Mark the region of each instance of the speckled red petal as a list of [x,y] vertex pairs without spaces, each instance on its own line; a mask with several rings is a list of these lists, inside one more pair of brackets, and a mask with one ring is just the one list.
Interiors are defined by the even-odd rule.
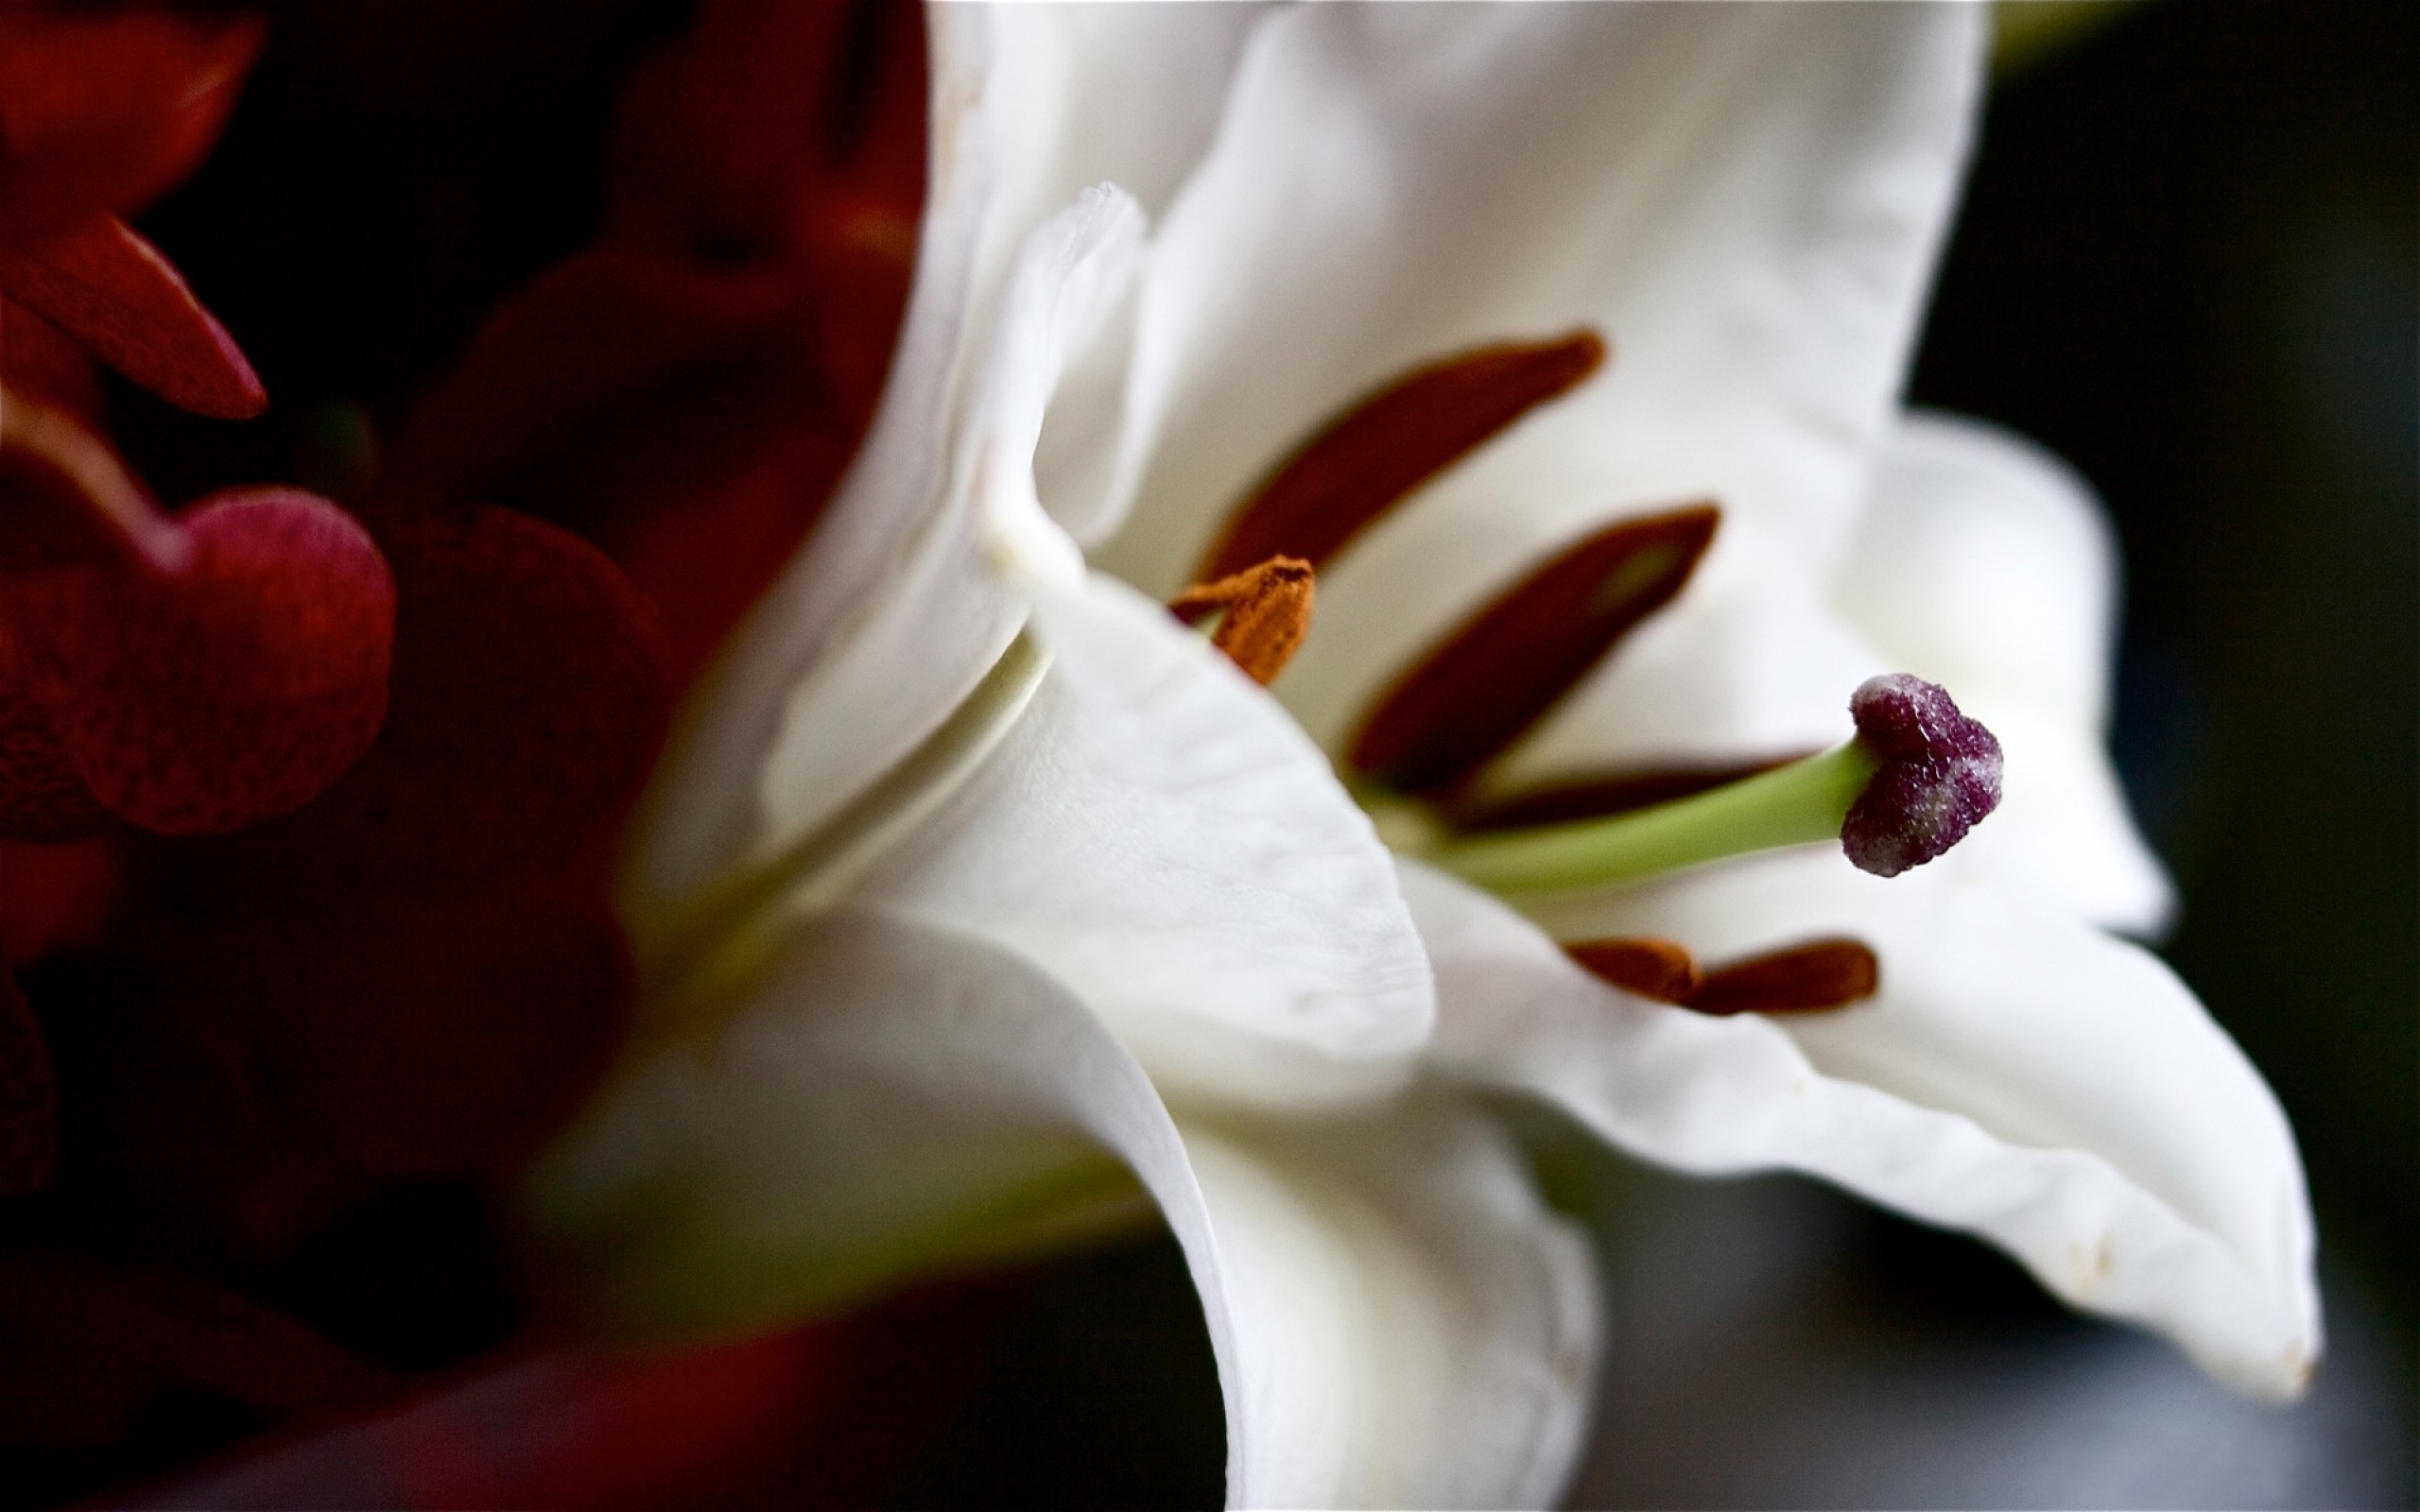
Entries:
[[403,597],[389,729],[358,773],[329,796],[330,843],[360,847],[371,863],[458,885],[509,868],[559,863],[599,821],[617,818],[650,766],[668,713],[662,650],[649,607],[602,552],[567,532],[510,511],[483,508],[461,515],[428,515],[381,525]]
[[97,215],[33,246],[0,246],[0,292],[55,323],[104,363],[175,404],[215,418],[244,420],[267,408],[267,393],[234,340],[198,301],[180,274],[157,249],[114,216]]
[[106,823],[107,812],[82,780],[47,703],[38,696],[26,676],[5,626],[0,624],[0,839],[50,842],[81,838],[97,833]]
[[182,519],[193,554],[182,573],[87,570],[60,596],[58,619],[42,631],[60,690],[60,722],[79,774],[104,806],[138,826],[169,834],[216,833],[295,809],[323,791],[366,750],[384,715],[394,630],[395,585],[365,529],[331,504],[297,490],[268,490],[216,494]]
[[566,532],[506,510],[372,518],[396,579],[400,605],[386,724],[363,759],[323,796],[297,813],[208,843],[152,848],[151,875],[192,906],[211,908],[233,880],[279,898],[311,900],[363,886],[456,896],[509,873],[545,871],[606,840],[651,765],[669,702],[650,608],[602,553]]

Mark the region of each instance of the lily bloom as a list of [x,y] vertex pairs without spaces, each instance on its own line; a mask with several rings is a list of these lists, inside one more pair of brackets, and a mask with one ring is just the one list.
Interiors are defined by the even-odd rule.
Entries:
[[[644,984],[633,1052],[530,1177],[530,1222],[588,1314],[623,1330],[721,1330],[841,1305],[923,1272],[1066,1243],[1133,1217],[1137,1177],[1193,1264],[1227,1402],[1231,1502],[1532,1503],[1552,1496],[1573,1457],[1599,1327],[1584,1251],[1471,1090],[1540,1094],[1632,1153],[1699,1172],[1795,1167],[2005,1247],[2069,1302],[2162,1330],[2232,1384],[2290,1395],[2318,1349],[2308,1209],[2290,1134],[2267,1088],[2170,973],[2100,924],[2150,925],[2166,900],[2100,752],[2111,563],[2090,502],[2054,465],[1976,427],[1902,417],[1896,389],[1971,129],[1981,42],[1972,9],[1239,9],[1193,14],[937,10],[931,182],[914,296],[876,425],[832,510],[693,699],[642,814],[623,891]],[[1894,665],[1945,676],[2007,739],[2008,810],[1941,859],[1998,778],[1997,749],[1910,683],[1868,680]],[[1160,609],[1221,618],[1207,644]]]

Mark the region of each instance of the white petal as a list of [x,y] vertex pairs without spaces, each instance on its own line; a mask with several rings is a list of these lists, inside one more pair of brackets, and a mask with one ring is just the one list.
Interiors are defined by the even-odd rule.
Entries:
[[2071,1306],[2145,1324],[2171,1337],[2216,1377],[2258,1395],[2292,1396],[2306,1380],[2320,1347],[2308,1203],[2290,1127],[2257,1073],[2155,958],[1945,862],[1891,882],[1865,878],[1824,852],[1732,864],[1560,912],[1547,923],[1563,936],[1666,934],[1715,963],[1826,935],[1851,934],[1877,950],[1883,986],[1876,1002],[1822,1017],[1709,1019],[1614,992],[1574,967],[1535,927],[1461,885],[1408,865],[1407,886],[1440,974],[1439,1055],[1464,1074],[1529,1088],[1557,1100],[1626,1150],[1696,1173],[1787,1168],[1822,1176],[1885,1206],[1998,1243]]
[[992,229],[1005,262],[1028,232],[1083,189],[1103,181],[1115,182],[1155,219],[1196,166],[1212,139],[1238,56],[1252,28],[1265,19],[1262,6],[1238,4],[1147,9],[1093,5],[965,6],[939,10],[937,25],[983,36],[959,40],[957,52],[984,51],[982,99],[1001,182],[991,208]]
[[[720,670],[692,694],[689,724],[661,765],[633,842],[627,902],[640,925],[733,867],[767,863],[841,812],[941,725],[994,664],[1028,612],[1023,587],[1000,570],[1003,548],[1074,559],[1027,564],[1033,570],[1079,571],[1073,546],[1053,529],[1017,543],[1002,541],[990,500],[1004,490],[1030,497],[1033,447],[1065,360],[1114,304],[1139,249],[1139,213],[1115,191],[1091,191],[1028,238],[978,375],[954,425],[940,380],[919,367],[914,321],[875,432],[826,524],[752,615]],[[883,559],[858,523],[876,516],[915,524]],[[821,589],[852,600],[851,618],[836,625],[814,594]],[[878,585],[868,598],[852,572]]]
[[1217,524],[1261,472],[1339,407],[1413,365],[1473,345],[1596,325],[1615,347],[1608,372],[1501,438],[1351,549],[1322,584],[1323,611],[1357,631],[1311,638],[1302,687],[1369,688],[1521,571],[1590,524],[1710,495],[1804,566],[1827,560],[1861,493],[1867,459],[1888,419],[1966,144],[1982,20],[1970,7],[1306,7],[1268,23],[1249,45],[1219,141],[1170,212],[1146,277],[1133,391],[1137,514],[1101,560],[1154,591],[1183,580]]
[[1123,1164],[1139,1177],[1184,1248],[1200,1291],[1228,1408],[1230,1499],[1240,1504],[1539,1504],[1575,1458],[1596,1340],[1593,1279],[1579,1241],[1530,1194],[1518,1157],[1471,1113],[1441,1108],[1367,1127],[1311,1125],[1270,1146],[1174,1125],[1141,1069],[1075,996],[1013,955],[948,932],[856,911],[801,925],[747,992],[648,1047],[533,1166],[520,1207],[556,1285],[593,1321],[631,1333],[719,1332],[840,1307],[933,1271],[1047,1247],[1149,1214]]
[[1519,1151],[1474,1109],[1448,1106],[1411,1110],[1372,1124],[1221,1131],[1188,1123],[1183,1131],[1208,1212],[1241,1389],[1231,1396],[1231,1503],[1278,1506],[1541,1506],[1551,1503],[1574,1465],[1593,1378],[1599,1329],[1595,1277],[1583,1241],[1537,1199]]
[[1999,736],[2008,755],[2006,799],[2000,812],[1975,838],[1999,869],[2041,887],[2073,912],[2106,926],[2151,933],[2162,927],[2172,908],[2173,891],[2135,826],[2103,745],[2118,629],[2118,572],[2116,536],[2088,488],[2054,457],[2001,431],[1950,417],[1915,415],[1902,421],[1883,456],[1871,503],[1831,583],[1834,601],[1896,667],[1941,683]]
[[1022,953],[1085,997],[1172,1097],[1205,1096],[1272,1106],[1363,1097],[1399,1086],[1432,1026],[1433,1002],[1426,962],[1384,850],[1317,750],[1273,701],[1202,640],[1122,585],[1100,577],[1063,587],[1042,584],[1036,629],[1056,659],[1048,679],[1001,748],[946,808],[858,885],[859,896]]
[[735,997],[646,1041],[533,1166],[521,1194],[524,1214],[558,1280],[589,1315],[628,1332],[742,1328],[781,1316],[833,1310],[939,1268],[1048,1246],[1100,1224],[1132,1221],[1140,1198],[1106,1146],[1160,1186],[1184,1183],[1183,1150],[1150,1081],[1076,999],[1027,964],[982,942],[862,912],[840,912],[796,926]]
[[[992,210],[987,244],[1011,250],[1027,232],[1088,185],[1113,181],[1155,217],[1197,165],[1217,126],[1233,70],[1249,33],[1265,16],[1263,7],[1240,4],[1156,8],[1037,5],[955,8],[946,13],[948,26],[984,31],[992,59],[987,82],[1003,180]],[[1093,540],[1112,525],[1123,502],[1109,497],[1132,328],[1131,300],[1087,351],[1079,352],[1036,461],[1053,514],[1081,540]]]
[[932,140],[928,194],[919,236],[917,265],[897,352],[865,444],[813,533],[695,688],[678,719],[631,840],[627,886],[633,914],[706,885],[761,841],[768,821],[756,809],[757,779],[795,689],[839,632],[867,610],[915,528],[938,507],[947,487],[949,421],[972,335],[977,255],[998,177],[980,85],[991,50],[981,30],[942,22],[931,29]]

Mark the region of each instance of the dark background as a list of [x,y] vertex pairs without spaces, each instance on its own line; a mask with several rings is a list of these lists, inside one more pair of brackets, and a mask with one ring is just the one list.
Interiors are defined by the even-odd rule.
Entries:
[[[2000,81],[1913,382],[1914,399],[2009,424],[2064,455],[2104,493],[2124,540],[2130,573],[2116,747],[2148,830],[2182,881],[2187,907],[2168,954],[2270,1076],[2302,1133],[2321,1215],[2332,1350],[2311,1401],[2284,1414],[2234,1402],[2156,1344],[2063,1314],[2000,1259],[1790,1180],[1683,1185],[1540,1138],[1604,1234],[1614,1336],[1599,1427],[1574,1497],[1607,1505],[2412,1505],[2412,1372],[2420,1231],[2420,1032],[2415,769],[2418,376],[2413,6],[2167,0],[2134,8]],[[280,404],[262,422],[224,427],[113,391],[112,425],[165,498],[279,476],[350,492],[414,394],[452,359],[484,310],[591,233],[614,95],[631,62],[683,25],[683,7],[629,0],[274,4],[277,34],[219,154],[144,221],[243,341]],[[959,1416],[895,1489],[895,1501],[1139,1504],[1217,1498],[1217,1392],[1181,1263],[1165,1243],[1068,1263],[1031,1280]]]

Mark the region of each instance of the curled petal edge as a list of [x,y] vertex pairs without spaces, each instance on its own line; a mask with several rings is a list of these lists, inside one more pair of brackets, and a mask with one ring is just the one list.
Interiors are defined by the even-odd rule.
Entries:
[[1981,1237],[2012,1254],[2048,1291],[2077,1309],[2142,1325],[2169,1338],[2216,1379],[2254,1398],[2290,1400],[2305,1388],[2322,1347],[2306,1198],[2288,1145],[2294,1189],[2279,1193],[2273,1223],[2290,1263],[2274,1277],[2089,1149],[2028,1147],[1996,1137],[1970,1117],[1919,1105],[1860,1082],[1823,1074],[1784,1028],[1755,1018],[1714,1020],[1635,999],[1601,984],[1569,961],[1545,933],[1492,899],[1415,863],[1404,862],[1404,885],[1438,971],[1441,1014],[1435,1058],[1450,1074],[1543,1095],[1624,1151],[1699,1176],[1785,1169],[1819,1177],[1911,1218]]

